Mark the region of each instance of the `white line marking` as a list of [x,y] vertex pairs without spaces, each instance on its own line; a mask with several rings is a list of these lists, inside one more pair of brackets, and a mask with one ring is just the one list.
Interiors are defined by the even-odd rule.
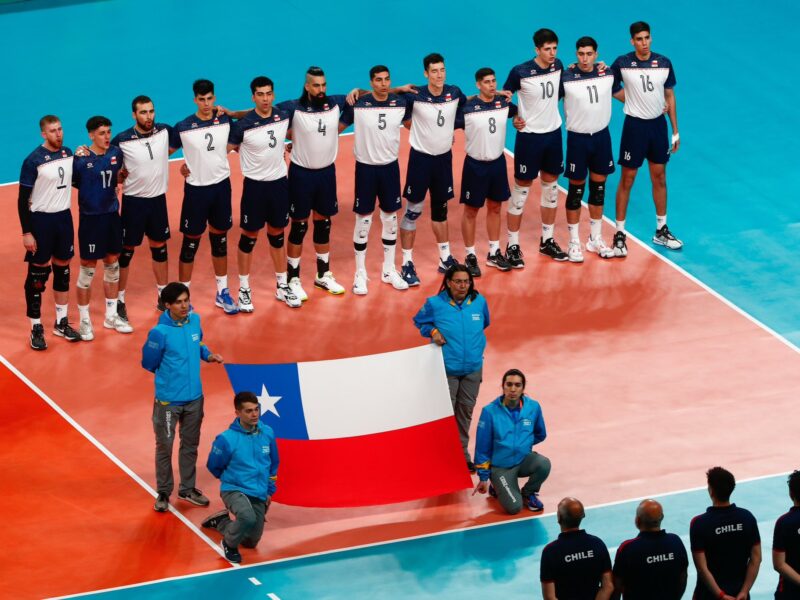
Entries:
[[280,600],[280,599],[276,594],[272,593],[268,593],[267,596],[269,598],[272,600]]
[[249,580],[253,585],[258,586],[262,585],[260,581],[255,577],[250,577]]

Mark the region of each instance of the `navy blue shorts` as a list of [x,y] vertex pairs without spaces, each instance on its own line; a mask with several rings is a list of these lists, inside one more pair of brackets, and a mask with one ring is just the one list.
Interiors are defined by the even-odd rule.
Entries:
[[410,202],[417,203],[424,201],[426,193],[430,192],[431,201],[442,203],[447,201],[454,197],[453,187],[452,156],[451,151],[435,156],[420,152],[410,148],[406,180],[403,196]]
[[551,132],[542,134],[518,132],[516,136],[514,150],[515,178],[520,180],[529,181],[536,179],[540,171],[553,175],[557,175],[563,172],[563,153],[561,128]]
[[181,222],[180,231],[185,234],[194,236],[202,234],[206,228],[206,224],[220,231],[228,231],[232,226],[231,189],[230,179],[227,178],[217,183],[206,186],[194,186],[184,182],[184,196],[181,213]]
[[477,208],[483,207],[486,199],[502,202],[510,198],[510,191],[505,156],[504,154],[493,161],[482,161],[466,156],[463,167],[461,185],[460,203]]
[[583,181],[587,176],[587,171],[600,175],[609,175],[615,171],[610,134],[607,127],[600,131],[593,134],[567,132],[567,147],[565,176],[572,180]]
[[338,214],[338,202],[336,186],[336,173],[334,163],[321,169],[308,169],[291,162],[289,169],[289,179],[290,217],[295,220],[307,220],[312,210],[323,217],[330,217]]
[[34,264],[46,264],[53,258],[66,261],[74,257],[74,230],[71,212],[69,209],[55,213],[31,212],[31,231],[38,247],[35,253],[26,253],[25,260]]
[[150,240],[160,242],[167,241],[170,237],[166,195],[164,194],[151,198],[145,198],[123,195],[121,216],[123,245],[129,247],[136,247],[141,245],[145,234]]
[[259,181],[244,177],[240,216],[240,228],[249,231],[259,231],[264,227],[265,223],[274,228],[279,229],[285,228],[289,220],[289,185],[286,177],[271,181]]
[[377,197],[382,211],[386,213],[396,212],[401,208],[400,185],[400,174],[398,161],[394,161],[385,165],[372,165],[356,162],[355,171],[355,198],[353,208],[354,212],[361,215],[372,214],[375,208],[375,201]]
[[120,254],[122,247],[122,235],[121,216],[116,212],[96,215],[80,215],[78,233],[80,258],[84,260],[93,260],[102,259],[109,255]]
[[640,168],[646,158],[650,163],[659,164],[665,164],[669,161],[670,147],[666,119],[663,115],[654,119],[641,119],[626,115],[623,126],[618,164],[624,167],[636,169]]

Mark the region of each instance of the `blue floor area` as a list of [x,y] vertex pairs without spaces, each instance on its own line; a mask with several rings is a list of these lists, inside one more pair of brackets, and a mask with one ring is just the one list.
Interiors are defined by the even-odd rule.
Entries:
[[[475,529],[267,565],[250,567],[93,595],[102,599],[149,598],[264,598],[269,592],[284,600],[303,598],[350,599],[354,598],[389,599],[428,598],[461,600],[471,598],[540,598],[539,559],[543,547],[558,535],[559,528],[553,515]],[[785,476],[779,476],[739,484],[732,498],[737,504],[752,511],[759,523],[764,561],[751,595],[754,600],[771,598],[777,584],[777,575],[771,566],[771,541],[775,520],[791,506]],[[637,501],[589,509],[582,527],[606,541],[613,557],[618,544],[636,534],[633,522]],[[680,535],[689,549],[688,529],[690,521],[710,504],[706,490],[699,490],[659,498],[665,509],[664,528]],[[695,583],[695,570],[691,564],[686,597],[690,597]],[[262,585],[254,585],[249,578],[256,578]]]

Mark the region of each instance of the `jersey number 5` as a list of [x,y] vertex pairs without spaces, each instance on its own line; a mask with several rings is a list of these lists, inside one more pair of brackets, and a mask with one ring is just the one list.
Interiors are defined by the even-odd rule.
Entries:
[[379,113],[378,116],[378,129],[381,130],[385,130],[387,126],[386,118],[386,114],[384,113]]

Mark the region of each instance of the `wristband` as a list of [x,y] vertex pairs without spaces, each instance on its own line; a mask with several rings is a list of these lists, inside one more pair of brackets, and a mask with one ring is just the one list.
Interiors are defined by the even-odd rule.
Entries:
[[674,133],[672,136],[672,143],[673,145],[679,141],[680,139],[679,133]]

